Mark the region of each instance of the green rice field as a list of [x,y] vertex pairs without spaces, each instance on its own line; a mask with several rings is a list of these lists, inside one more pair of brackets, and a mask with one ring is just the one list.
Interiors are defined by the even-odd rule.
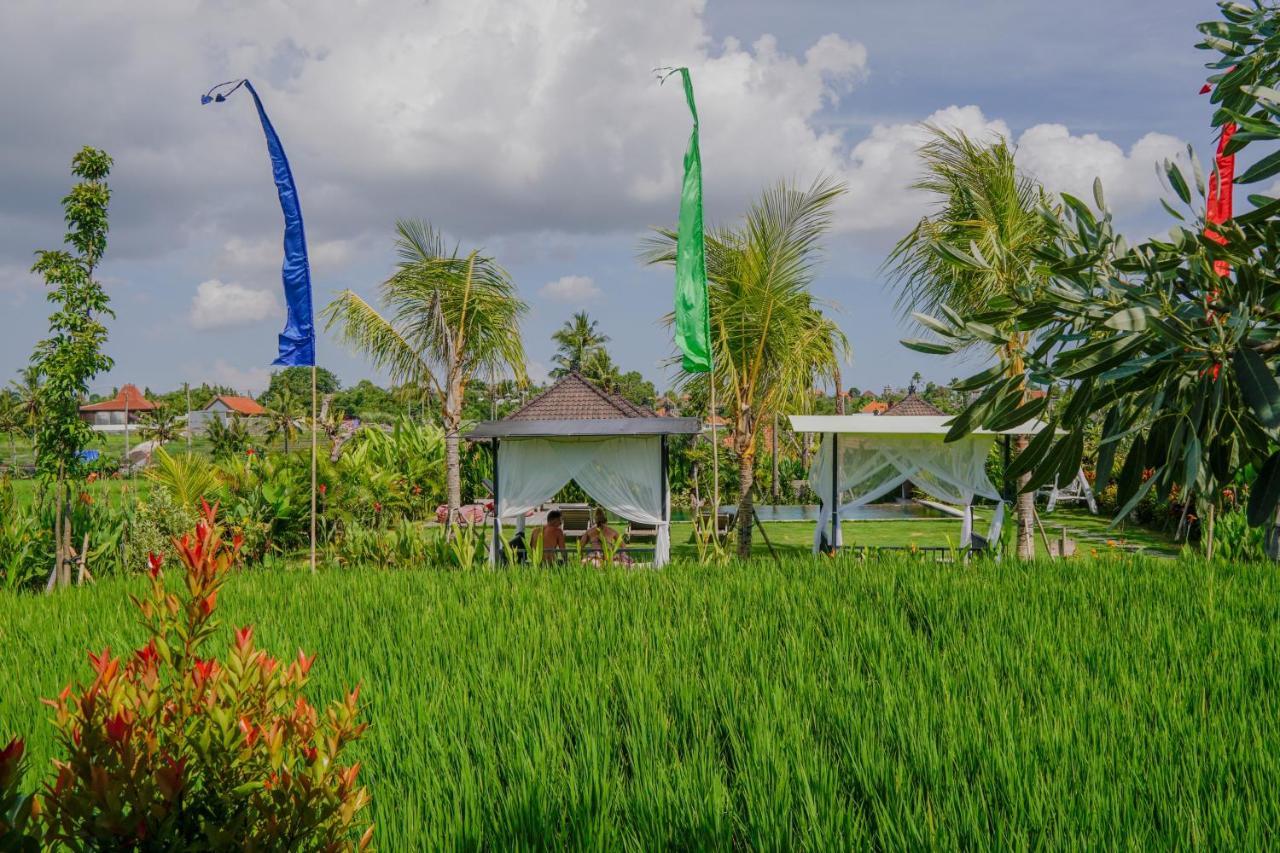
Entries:
[[[1280,581],[1273,567],[1127,557],[1023,565],[985,563],[941,566],[900,557],[876,561],[787,558],[714,568],[678,563],[663,571],[570,569],[466,574],[430,571],[321,573],[255,570],[232,579],[219,602],[225,628],[254,621],[264,646],[282,655],[300,647],[320,652],[311,687],[317,698],[335,698],[343,685],[361,682],[372,727],[358,749],[374,799],[378,846],[386,850],[569,848],[611,849],[1098,848],[1265,849],[1280,830],[1280,619]],[[0,733],[28,736],[36,768],[47,769],[53,733],[38,699],[87,674],[86,650],[135,646],[141,634],[126,596],[136,579],[112,579],[54,596],[0,595]]]

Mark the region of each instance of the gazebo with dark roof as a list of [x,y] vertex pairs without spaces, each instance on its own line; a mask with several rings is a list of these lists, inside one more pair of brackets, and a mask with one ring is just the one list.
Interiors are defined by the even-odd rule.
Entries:
[[569,481],[575,481],[604,506],[627,520],[656,525],[659,532],[654,564],[664,564],[669,554],[668,436],[699,433],[701,425],[697,418],[665,417],[596,386],[576,372],[570,372],[505,418],[479,423],[466,437],[469,441],[490,443],[494,461],[494,526],[491,559],[495,559],[501,545],[501,518],[515,518],[520,526],[527,511],[551,498]]

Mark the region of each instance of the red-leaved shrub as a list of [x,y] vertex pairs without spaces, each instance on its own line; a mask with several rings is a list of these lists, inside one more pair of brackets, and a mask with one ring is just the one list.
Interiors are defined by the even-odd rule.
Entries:
[[202,655],[202,647],[218,627],[213,618],[221,588],[235,561],[240,542],[225,543],[215,522],[216,508],[206,505],[195,532],[174,543],[186,573],[180,594],[166,589],[158,556],[150,560],[150,594],[135,600],[151,637],[145,646],[119,658],[106,649],[91,656],[93,682],[75,691],[69,686],[47,704],[54,708],[62,757],[54,761],[56,776],[45,788],[41,802],[49,845],[65,844],[75,849],[326,850],[365,849],[374,829],[367,821],[368,791],[356,783],[359,765],[341,763],[343,748],[361,736],[367,724],[358,721],[358,688],[321,713],[302,695],[314,659],[300,651],[296,659],[285,664],[255,646],[251,626],[236,631],[233,647],[223,661]]

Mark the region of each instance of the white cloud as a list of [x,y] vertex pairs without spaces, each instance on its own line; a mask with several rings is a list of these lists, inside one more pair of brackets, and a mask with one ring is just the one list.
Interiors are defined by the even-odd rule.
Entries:
[[1017,162],[1053,191],[1070,193],[1091,202],[1094,178],[1100,176],[1108,205],[1118,210],[1132,209],[1155,200],[1162,189],[1152,165],[1167,159],[1185,158],[1185,143],[1172,136],[1149,132],[1134,143],[1127,154],[1119,145],[1092,133],[1072,135],[1066,126],[1059,124],[1041,124],[1028,128],[1017,140]]
[[578,305],[595,300],[601,296],[602,292],[590,277],[578,275],[567,275],[545,285],[539,290],[539,294],[551,300]]
[[[263,272],[279,269],[283,260],[283,251],[281,239],[248,240],[238,237],[231,237],[224,244],[220,262],[233,269]],[[353,257],[356,241],[348,239],[308,242],[308,254],[313,273],[345,266]]]
[[281,311],[278,299],[273,292],[252,289],[237,283],[225,283],[215,278],[200,283],[191,304],[189,318],[192,327],[198,330],[206,330],[238,326],[254,323],[279,316]]
[[253,394],[260,393],[268,387],[272,370],[265,367],[258,367],[243,369],[230,364],[224,359],[218,358],[207,374],[203,369],[198,379],[202,381],[211,380],[215,384],[230,386],[238,391]]

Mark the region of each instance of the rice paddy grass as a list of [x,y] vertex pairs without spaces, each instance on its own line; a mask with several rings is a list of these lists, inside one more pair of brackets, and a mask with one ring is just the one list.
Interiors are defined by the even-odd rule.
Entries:
[[[1280,578],[1272,567],[1117,556],[1098,560],[941,566],[904,557],[873,560],[790,558],[714,567],[677,563],[662,571],[582,568],[460,573],[429,570],[324,572],[248,571],[232,579],[219,602],[225,630],[252,621],[263,645],[281,655],[302,648],[319,652],[310,693],[322,700],[359,681],[372,726],[357,751],[373,793],[378,845],[385,850],[558,848],[811,849],[958,847],[1259,848],[1272,845],[1280,826],[1280,619]],[[87,674],[86,649],[132,649],[142,637],[126,595],[139,581],[122,577],[53,596],[0,595],[0,738],[19,732],[29,739],[35,770],[47,772],[53,730],[38,699]]]

